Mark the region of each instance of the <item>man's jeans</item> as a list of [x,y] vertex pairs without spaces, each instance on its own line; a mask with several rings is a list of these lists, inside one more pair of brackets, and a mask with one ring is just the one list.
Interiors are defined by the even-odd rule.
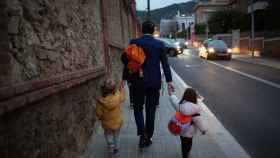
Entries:
[[[158,103],[160,94],[160,90],[159,89],[149,88],[145,88],[145,86],[143,80],[138,80],[131,82],[131,87],[130,92],[133,96],[134,115],[137,128],[137,135],[145,135],[149,137],[150,138],[153,136],[154,130],[155,115],[156,111],[156,107]],[[144,102],[145,104],[146,121],[144,121],[143,108],[144,110]]]

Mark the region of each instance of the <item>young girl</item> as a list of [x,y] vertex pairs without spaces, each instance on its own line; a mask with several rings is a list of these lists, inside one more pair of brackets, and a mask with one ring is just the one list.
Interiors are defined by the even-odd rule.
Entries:
[[113,80],[106,80],[103,84],[101,88],[102,96],[98,98],[97,97],[96,114],[98,119],[101,120],[102,126],[104,130],[104,133],[105,137],[108,147],[108,152],[109,158],[119,157],[119,135],[120,129],[123,123],[123,119],[121,110],[121,106],[125,99],[125,92],[123,87],[121,86],[120,90],[116,90],[116,86]]
[[183,158],[189,158],[190,151],[192,147],[192,139],[198,130],[200,130],[202,134],[205,134],[206,130],[205,126],[203,125],[202,118],[200,115],[201,109],[197,104],[197,94],[195,90],[188,87],[185,91],[181,100],[178,99],[174,94],[170,96],[170,100],[172,105],[176,111],[180,113],[183,117],[190,117],[191,115],[191,124],[189,128],[185,131],[180,134],[182,153]]

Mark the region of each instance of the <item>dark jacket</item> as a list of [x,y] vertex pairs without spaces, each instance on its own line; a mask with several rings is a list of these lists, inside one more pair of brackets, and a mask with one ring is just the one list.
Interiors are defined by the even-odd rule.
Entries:
[[[163,42],[160,41],[156,39],[149,35],[144,35],[143,37],[136,39],[132,39],[129,44],[135,44],[143,48],[145,53],[146,57],[144,64],[143,63],[142,68],[144,72],[144,83],[146,88],[153,88],[160,89],[161,87],[161,79],[160,62],[162,65],[163,71],[167,82],[171,82],[172,80],[171,72],[166,54],[166,49]],[[123,80],[132,80],[137,79],[138,75],[137,73],[132,75],[128,73],[127,64],[128,63],[127,59],[124,54],[122,57],[123,64],[124,62]]]

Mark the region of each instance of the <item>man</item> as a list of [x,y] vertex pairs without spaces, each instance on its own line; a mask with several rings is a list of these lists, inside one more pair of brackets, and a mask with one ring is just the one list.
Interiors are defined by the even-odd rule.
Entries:
[[[143,49],[145,53],[145,61],[141,68],[144,72],[140,71],[132,74],[128,72],[127,66],[128,60],[125,54],[122,55],[122,60],[124,64],[123,78],[122,85],[124,85],[124,81],[128,81],[130,85],[130,92],[132,96],[133,100],[132,99],[133,104],[135,120],[137,128],[137,135],[140,136],[139,143],[139,148],[149,147],[152,143],[151,139],[153,135],[154,131],[154,127],[156,108],[159,102],[160,93],[161,85],[161,76],[160,63],[163,69],[166,80],[168,84],[168,92],[170,93],[173,91],[172,78],[170,69],[166,55],[165,47],[163,42],[154,38],[153,34],[155,30],[155,24],[149,21],[147,21],[142,24],[142,32],[144,35],[140,38],[131,40],[129,44],[135,44]],[[146,121],[144,121],[143,110],[144,103],[145,107]]]

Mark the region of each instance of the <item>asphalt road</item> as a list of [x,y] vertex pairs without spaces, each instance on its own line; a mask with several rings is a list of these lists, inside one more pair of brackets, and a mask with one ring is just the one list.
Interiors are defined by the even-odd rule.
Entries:
[[201,95],[205,98],[205,103],[209,108],[249,154],[253,158],[280,158],[280,88],[276,86],[280,84],[280,70],[268,67],[251,64],[234,60],[228,61],[215,61],[213,63],[200,59],[196,56],[190,55],[184,55],[169,59],[170,64],[182,79],[189,85],[198,90]]

